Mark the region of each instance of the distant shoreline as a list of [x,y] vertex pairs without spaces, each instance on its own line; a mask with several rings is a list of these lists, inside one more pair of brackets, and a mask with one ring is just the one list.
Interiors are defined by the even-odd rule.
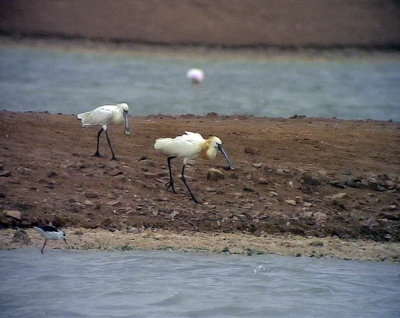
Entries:
[[400,44],[393,44],[377,45],[373,44],[357,45],[343,45],[339,44],[325,45],[312,44],[303,46],[291,45],[275,45],[265,44],[243,45],[234,46],[228,45],[211,44],[203,43],[173,43],[127,40],[92,38],[87,38],[79,36],[68,36],[60,34],[55,34],[35,33],[31,34],[27,33],[15,34],[8,32],[0,32],[0,37],[8,38],[19,41],[28,39],[33,41],[35,40],[53,42],[57,41],[62,42],[73,42],[89,43],[87,42],[98,43],[112,47],[135,47],[175,49],[190,49],[194,50],[199,49],[214,51],[231,51],[235,52],[246,51],[283,52],[290,52],[294,53],[301,52],[340,52],[347,51],[370,52],[400,52]]
[[339,1],[333,0],[315,1],[305,0],[289,1],[271,0],[267,1],[253,0],[242,1],[234,0],[170,1],[149,0],[145,1],[124,1],[66,0],[51,1],[43,0],[30,1],[22,0],[7,0],[0,2],[0,31],[4,34],[29,35],[46,37],[53,36],[68,38],[97,39],[119,43],[130,43],[165,45],[178,45],[229,48],[339,48],[376,48],[399,49],[400,45],[400,6],[398,1],[388,0]]
[[112,53],[126,55],[169,57],[194,58],[238,59],[255,60],[296,58],[318,60],[328,60],[332,58],[347,59],[392,59],[398,61],[400,58],[400,49],[389,49],[373,47],[339,47],[326,48],[310,47],[306,48],[286,47],[228,47],[195,45],[154,44],[130,42],[119,42],[71,37],[69,38],[65,37],[51,36],[47,37],[30,35],[22,36],[0,34],[0,45],[22,47],[28,47],[38,49],[46,49],[76,51],[87,51],[91,53]]

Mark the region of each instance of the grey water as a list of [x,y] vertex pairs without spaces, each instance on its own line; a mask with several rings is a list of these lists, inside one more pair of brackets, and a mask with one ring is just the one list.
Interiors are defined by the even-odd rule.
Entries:
[[237,255],[215,255],[166,251],[146,251],[134,250],[122,252],[46,250],[43,256],[38,249],[0,250],[0,317],[7,317],[210,317],[378,317],[400,317],[400,268],[398,264],[289,257],[273,255],[241,256]]
[[[400,59],[377,59],[335,58],[320,60],[291,58],[254,60],[234,58],[221,59],[209,57],[187,58],[151,56],[135,56],[87,52],[14,47],[3,45],[0,49],[0,109],[14,111],[46,111],[54,113],[76,114],[104,104],[127,102],[130,106],[130,113],[134,115],[169,114],[196,114],[203,115],[213,111],[222,115],[243,114],[272,117],[289,117],[296,114],[312,117],[335,117],[345,119],[367,119],[400,121]],[[192,67],[203,68],[207,77],[203,84],[195,87],[190,85],[185,75],[187,70]]]

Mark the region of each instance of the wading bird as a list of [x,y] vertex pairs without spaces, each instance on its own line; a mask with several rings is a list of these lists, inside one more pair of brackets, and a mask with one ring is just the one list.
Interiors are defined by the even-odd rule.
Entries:
[[97,157],[102,157],[99,152],[99,141],[101,133],[105,131],[107,139],[112,155],[111,160],[117,160],[113,151],[107,131],[107,126],[113,124],[120,124],[125,122],[125,127],[124,131],[126,135],[130,134],[128,119],[128,111],[129,107],[125,102],[120,104],[112,105],[106,105],[98,107],[91,111],[79,114],[77,116],[81,121],[83,126],[89,126],[98,125],[102,126],[97,136],[97,145],[95,154],[92,156]]
[[184,135],[173,138],[158,138],[153,147],[169,156],[167,160],[169,172],[169,181],[167,184],[167,191],[171,188],[173,193],[175,193],[174,184],[171,168],[171,160],[177,157],[179,158],[183,158],[183,165],[181,175],[181,177],[185,185],[193,200],[197,203],[201,203],[194,195],[187,183],[184,175],[185,167],[188,161],[189,160],[193,160],[199,157],[206,159],[213,160],[216,156],[218,148],[222,152],[228,163],[228,169],[234,169],[233,163],[228,156],[222,146],[222,141],[217,137],[213,136],[205,140],[199,133],[185,132]]
[[66,237],[65,233],[63,231],[59,230],[53,226],[47,225],[39,225],[37,226],[33,226],[33,227],[41,236],[45,238],[44,244],[43,245],[41,249],[41,253],[43,254],[44,253],[44,249],[49,239],[52,240],[56,240],[63,239],[65,243],[66,244],[67,244]]
[[199,84],[203,82],[204,78],[204,73],[201,69],[193,68],[191,69],[189,69],[187,73],[187,77],[191,80],[192,84]]

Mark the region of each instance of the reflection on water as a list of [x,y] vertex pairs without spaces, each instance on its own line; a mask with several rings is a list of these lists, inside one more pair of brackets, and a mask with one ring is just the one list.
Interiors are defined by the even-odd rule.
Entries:
[[[307,61],[297,59],[252,61],[236,60],[232,59],[222,60],[185,58],[132,57],[113,54],[109,55],[14,48],[4,46],[0,48],[0,109],[19,111],[43,111],[69,113],[79,113],[107,103],[127,102],[133,109],[132,114],[140,115],[159,114],[204,114],[211,112],[228,115],[233,114],[247,114],[274,117],[288,117],[295,114],[300,114],[315,117],[335,117],[347,119],[392,119],[400,122],[400,61],[368,60],[359,61],[355,60]],[[204,84],[192,87],[186,77],[186,71],[193,66],[204,68],[207,77]]]
[[62,251],[48,250],[43,256],[37,249],[0,251],[0,312],[2,317],[336,317],[400,317],[398,301],[400,294],[400,266],[395,264],[287,257],[268,255],[250,256],[231,256],[155,251],[103,252]]

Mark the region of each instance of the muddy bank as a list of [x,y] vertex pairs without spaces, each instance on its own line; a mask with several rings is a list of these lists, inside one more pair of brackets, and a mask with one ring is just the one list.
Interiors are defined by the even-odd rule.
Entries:
[[[111,161],[105,139],[99,148],[105,158],[91,158],[95,150],[97,128],[82,128],[74,115],[55,115],[39,113],[0,112],[0,224],[2,228],[27,228],[40,223],[51,223],[56,226],[131,232],[153,229],[165,230],[178,234],[186,231],[213,234],[219,233],[246,234],[255,238],[275,234],[371,240],[385,242],[399,242],[400,238],[400,150],[399,146],[400,124],[395,122],[361,121],[348,121],[333,119],[302,118],[276,119],[241,116],[220,116],[213,114],[205,115],[130,117],[131,136],[123,135],[122,127],[111,127],[109,134],[119,161]],[[224,170],[226,163],[221,155],[214,161],[196,160],[186,168],[187,179],[197,197],[204,204],[194,204],[179,177],[182,162],[177,158],[173,164],[177,194],[167,192],[165,185],[168,180],[166,157],[153,149],[154,140],[159,137],[174,137],[186,130],[198,132],[206,136],[212,134],[221,138],[225,149],[237,166],[234,171]],[[210,168],[218,170],[216,177],[210,174]]]

